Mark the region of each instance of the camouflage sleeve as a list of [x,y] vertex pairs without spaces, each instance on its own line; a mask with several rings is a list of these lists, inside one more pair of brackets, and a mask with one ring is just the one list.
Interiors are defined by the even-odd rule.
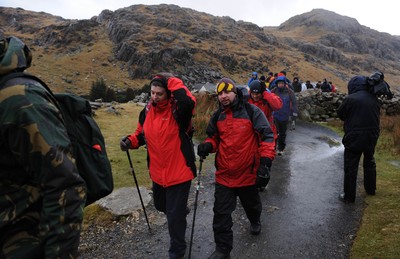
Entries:
[[[70,152],[70,143],[59,112],[51,101],[52,97],[43,87],[30,83],[25,85],[15,85],[1,90],[1,119],[0,123],[1,139],[5,140],[16,166],[22,168],[27,180],[19,189],[26,187],[26,192],[30,193],[30,189],[38,189],[34,195],[30,195],[26,200],[27,207],[31,205],[31,209],[37,206],[40,214],[39,231],[39,238],[44,245],[45,257],[76,257],[86,195],[86,185],[78,173]],[[24,211],[16,211],[15,218],[23,215]],[[22,197],[11,197],[17,199]]]

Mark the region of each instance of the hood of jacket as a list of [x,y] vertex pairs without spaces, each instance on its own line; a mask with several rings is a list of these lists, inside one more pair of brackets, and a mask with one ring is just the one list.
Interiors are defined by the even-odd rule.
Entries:
[[349,82],[347,87],[348,89],[348,94],[350,94],[363,90],[367,91],[368,89],[367,77],[365,76],[353,76],[355,77],[351,78]]

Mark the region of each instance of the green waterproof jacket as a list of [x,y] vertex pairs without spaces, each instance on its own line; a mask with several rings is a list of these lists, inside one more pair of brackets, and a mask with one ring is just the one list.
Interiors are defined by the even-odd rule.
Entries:
[[78,173],[70,151],[71,145],[59,111],[55,106],[51,96],[38,82],[18,78],[10,80],[5,86],[0,86],[0,253],[1,258],[32,249],[39,252],[43,258],[76,258],[86,195],[86,185]]

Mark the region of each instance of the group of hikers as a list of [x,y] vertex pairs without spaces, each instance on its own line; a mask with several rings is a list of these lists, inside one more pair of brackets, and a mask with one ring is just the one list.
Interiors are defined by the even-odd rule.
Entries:
[[[292,81],[286,78],[286,82],[289,87],[296,93],[308,90],[309,89],[319,89],[323,92],[336,92],[337,90],[336,86],[330,81],[325,78],[321,81],[320,80],[313,84],[309,79],[304,84],[298,76],[295,76]],[[258,80],[265,84],[267,89],[271,90],[276,87],[276,79],[280,76],[286,76],[286,72],[287,71],[283,70],[278,73],[268,72],[267,78],[263,75],[259,76],[258,72],[252,72],[251,77],[248,81],[248,87],[253,80]]]
[[[215,85],[219,107],[212,115],[206,129],[207,138],[197,146],[197,155],[203,160],[211,153],[215,153],[215,193],[213,227],[216,249],[209,258],[228,258],[233,247],[232,214],[236,207],[237,196],[239,198],[250,223],[250,233],[257,236],[261,230],[261,223],[260,219],[262,208],[259,192],[264,190],[269,181],[271,166],[277,152],[282,155],[286,145],[286,131],[289,118],[295,119],[297,115],[297,105],[294,93],[289,87],[285,75],[275,79],[276,87],[269,92],[264,83],[258,80],[252,80],[249,85],[249,99],[237,86],[231,78],[223,78]],[[187,133],[197,100],[180,79],[169,73],[160,73],[151,80],[150,103],[140,112],[138,125],[134,133],[122,138],[120,145],[122,151],[138,148],[143,145],[147,146],[150,176],[153,182],[153,196],[155,207],[166,214],[170,238],[169,258],[182,258],[186,250],[185,232],[186,228],[187,203],[191,182],[196,175],[194,163],[195,157],[191,151],[189,137]]]
[[[77,171],[71,148],[71,144],[56,102],[40,82],[29,80],[11,80],[0,88],[0,167],[0,258],[77,258],[80,234],[86,195],[86,184]],[[245,96],[232,79],[223,77],[216,85],[218,108],[211,117],[206,128],[206,138],[197,146],[197,154],[202,162],[211,153],[215,153],[215,184],[212,228],[214,233],[215,250],[209,258],[229,258],[233,245],[232,214],[236,207],[238,196],[250,223],[249,232],[257,236],[261,231],[261,221],[262,205],[259,192],[264,190],[269,181],[271,167],[276,153],[282,155],[286,145],[286,132],[289,119],[295,120],[297,116],[297,105],[295,96],[284,74],[279,74],[274,80],[274,87],[269,87],[261,80],[254,78],[248,83],[249,99]],[[170,239],[169,258],[183,258],[187,249],[185,237],[187,225],[186,218],[189,212],[187,205],[192,181],[196,176],[195,151],[190,137],[191,121],[196,107],[196,98],[179,78],[170,73],[159,73],[150,80],[150,101],[139,115],[137,127],[131,135],[123,136],[119,144],[123,152],[146,145],[148,167],[151,180],[155,208],[166,215]],[[23,71],[31,66],[32,54],[29,48],[17,37],[1,37],[0,42],[0,77]],[[354,121],[349,112],[356,111],[357,120],[367,124],[379,122],[379,108],[372,96],[363,111],[355,107],[356,99],[365,97],[356,95],[339,112],[345,122],[345,133],[361,124],[346,123],[349,118]],[[354,203],[355,183],[358,161],[364,149],[355,150],[350,146],[345,152],[345,160],[351,179],[345,183],[345,195],[341,198]],[[352,82],[352,93],[364,90],[361,86],[367,78],[362,77]],[[368,193],[375,194],[376,171],[368,183]],[[363,144],[376,144],[377,137],[369,142],[365,141],[365,134],[355,133]],[[375,120],[364,120],[364,113],[373,110]],[[375,170],[375,163],[370,161],[364,165],[370,166],[369,172]],[[369,158],[373,160],[373,149],[368,146]]]

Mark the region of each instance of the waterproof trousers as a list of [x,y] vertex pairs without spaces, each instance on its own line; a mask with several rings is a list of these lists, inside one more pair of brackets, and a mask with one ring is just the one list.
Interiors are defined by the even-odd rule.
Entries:
[[153,182],[153,196],[155,208],[160,211],[166,213],[170,239],[169,258],[173,259],[178,258],[183,258],[186,250],[186,246],[185,235],[187,223],[186,218],[187,214],[186,210],[191,183],[191,180],[183,183],[164,188],[164,187]]
[[227,255],[231,252],[233,244],[233,233],[232,229],[233,223],[232,218],[232,214],[236,207],[238,196],[247,217],[251,223],[255,223],[259,222],[262,209],[261,201],[257,187],[255,185],[251,186],[236,188],[230,188],[217,183],[216,182],[214,197],[215,198],[213,212],[214,210],[213,224],[214,238],[216,245],[216,250]]
[[277,141],[277,150],[280,151],[284,151],[285,147],[286,147],[286,143],[287,129],[288,121],[279,121],[275,119],[275,123],[277,131],[278,136]]
[[366,193],[371,195],[375,195],[376,185],[376,165],[374,157],[374,148],[367,149],[363,152],[345,148],[344,155],[344,187],[345,199],[351,202],[355,201],[356,194],[357,178],[359,163],[362,154],[363,156],[364,185]]

